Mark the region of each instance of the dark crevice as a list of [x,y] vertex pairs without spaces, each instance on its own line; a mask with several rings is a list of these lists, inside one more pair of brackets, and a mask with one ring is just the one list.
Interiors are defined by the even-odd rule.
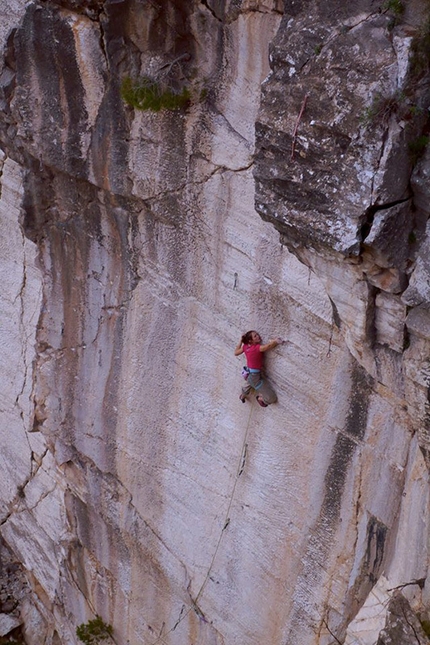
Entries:
[[333,321],[337,328],[340,329],[341,327],[341,319],[337,309],[336,305],[330,296],[329,299],[332,307],[332,311]]
[[39,0],[43,5],[52,6],[65,9],[85,16],[93,22],[99,22],[100,16],[104,9],[104,0]]
[[15,27],[10,33],[8,37],[4,52],[4,62],[5,66],[9,68],[14,72],[16,72],[16,59],[15,54],[14,41],[17,30]]
[[207,0],[201,0],[201,4],[206,7],[211,14],[217,21],[222,22],[223,22],[221,17],[216,14],[214,10],[209,4]]
[[404,327],[403,347],[403,351],[406,351],[410,346],[410,334],[408,329],[406,325]]
[[369,284],[369,295],[367,308],[366,315],[366,337],[368,341],[370,347],[374,348],[376,341],[377,336],[376,323],[376,296],[381,290]]
[[387,592],[391,592],[403,589],[406,587],[411,586],[417,586],[422,590],[424,589],[426,581],[426,578],[421,578],[419,579],[415,579],[409,582],[404,583],[395,587],[388,589],[387,588]]
[[358,240],[362,242],[367,238],[371,231],[373,225],[374,219],[376,213],[382,210],[386,210],[393,207],[406,202],[412,198],[409,195],[408,197],[393,201],[385,204],[379,205],[376,204],[369,207],[365,212],[362,221],[362,223],[358,231],[357,236]]
[[109,58],[106,45],[107,40],[106,39],[106,35],[104,25],[104,21],[99,19],[97,22],[98,22],[99,30],[100,34],[99,37],[99,41],[100,49],[103,55],[106,64],[107,69],[109,65]]

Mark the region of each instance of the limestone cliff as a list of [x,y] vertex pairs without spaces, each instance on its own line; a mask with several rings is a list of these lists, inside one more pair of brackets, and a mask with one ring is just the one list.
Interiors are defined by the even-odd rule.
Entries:
[[[428,568],[430,430],[428,412],[430,333],[430,267],[428,113],[429,108],[430,8],[426,0],[401,1],[233,0],[6,0],[0,8],[0,97],[2,304],[0,311],[2,378],[1,470],[0,637],[22,638],[27,645],[77,644],[76,627],[99,614],[112,628],[117,645],[328,645],[425,644],[430,611]],[[232,355],[241,334],[249,328],[287,340],[268,356],[267,368],[280,401],[267,409],[239,401],[241,361]],[[187,99],[173,109],[140,109],[149,89]]]

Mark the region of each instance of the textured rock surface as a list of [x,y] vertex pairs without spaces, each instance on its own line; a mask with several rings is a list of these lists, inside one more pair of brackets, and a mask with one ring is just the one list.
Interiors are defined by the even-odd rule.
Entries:
[[[429,323],[428,156],[409,153],[426,128],[428,101],[422,30],[428,5],[415,0],[401,17],[368,1],[336,3],[261,1],[154,2],[65,0],[27,4],[11,1],[0,29],[4,52],[0,86],[2,295],[0,348],[3,365],[0,484],[2,535],[23,567],[31,593],[20,599],[21,620],[27,645],[75,644],[75,627],[98,614],[113,626],[115,642],[180,645],[312,645],[426,642],[419,622],[428,618],[428,448]],[[267,410],[238,401],[241,362],[232,355],[241,332],[253,327],[288,340],[268,357],[268,370],[280,402]],[[173,87],[191,87],[191,104],[186,110],[146,112],[127,107],[119,95],[122,78],[165,74]]]
[[[425,49],[422,40],[425,5],[417,3],[400,17],[385,7],[375,8],[374,3],[363,2],[337,10],[334,3],[289,3],[271,50],[272,73],[265,82],[257,130],[256,207],[264,219],[273,222],[286,246],[320,278],[333,306],[333,317],[348,348],[366,373],[353,388],[357,402],[350,398],[351,417],[365,446],[355,468],[355,518],[348,521],[349,529],[355,523],[356,539],[346,539],[345,515],[335,517],[331,529],[332,544],[345,544],[343,571],[329,575],[339,556],[333,548],[318,560],[326,575],[315,576],[316,565],[294,598],[288,642],[315,642],[302,636],[311,624],[324,626],[338,641],[357,644],[415,642],[408,618],[388,609],[394,589],[404,589],[405,596],[413,595],[413,611],[426,614],[427,549],[428,477],[425,462],[428,449],[427,421],[428,287],[427,254],[427,156],[417,159],[412,153],[426,127],[429,96],[423,81],[428,73],[427,64],[416,64]],[[345,506],[348,479],[340,480],[338,471],[336,503]],[[370,446],[381,455],[376,462],[364,457]],[[320,551],[321,535],[318,525],[317,544]],[[367,382],[367,390],[360,391],[359,383]],[[316,642],[326,642],[321,631]],[[327,521],[321,533],[327,538]]]

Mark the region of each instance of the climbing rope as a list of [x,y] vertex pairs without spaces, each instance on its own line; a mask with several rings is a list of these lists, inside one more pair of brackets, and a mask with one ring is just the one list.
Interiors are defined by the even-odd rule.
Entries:
[[251,405],[245,432],[242,444],[240,458],[233,486],[225,516],[224,522],[207,572],[193,603],[184,613],[184,604],[179,617],[172,628],[171,628],[163,635],[161,635],[149,645],[156,645],[159,643],[166,643],[165,637],[176,629],[179,624],[187,617],[193,609],[200,617],[205,618],[197,605],[198,601],[202,594],[206,586],[211,574],[221,543],[225,531],[230,523],[230,512],[235,494],[237,483],[244,469],[245,465],[248,445],[247,441],[252,413],[253,406]]
[[197,603],[206,585],[213,567],[221,542],[225,530],[228,526],[230,522],[230,511],[233,501],[238,480],[243,471],[246,457],[247,447],[247,439],[249,428],[252,412],[252,406],[250,406],[250,411],[242,445],[240,460],[235,479],[232,491],[226,513],[225,519],[209,568],[205,578],[196,597],[195,602]]

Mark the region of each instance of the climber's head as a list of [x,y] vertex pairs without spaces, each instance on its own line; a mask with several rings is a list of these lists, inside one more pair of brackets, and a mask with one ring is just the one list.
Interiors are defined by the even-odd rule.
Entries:
[[248,345],[257,344],[261,343],[261,337],[258,332],[257,333],[255,330],[251,330],[247,332],[242,336],[242,343]]

